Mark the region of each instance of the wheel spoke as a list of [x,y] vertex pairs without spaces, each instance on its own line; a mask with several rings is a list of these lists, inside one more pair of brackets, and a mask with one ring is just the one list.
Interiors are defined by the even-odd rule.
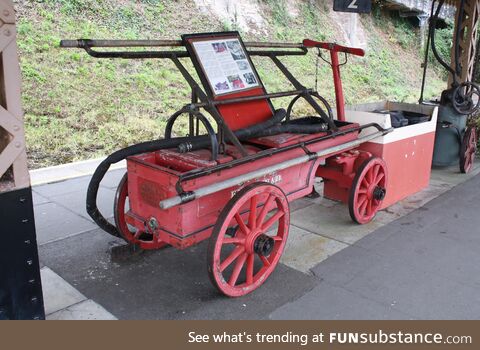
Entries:
[[368,199],[367,195],[360,196],[359,194],[358,199],[358,206],[361,207]]
[[361,185],[364,185],[367,189],[370,185],[370,182],[368,180],[366,176],[365,175],[361,181]]
[[358,194],[360,195],[361,194],[366,194],[368,190],[365,188],[360,187],[358,190]]
[[250,210],[248,222],[248,227],[252,230],[256,228],[256,217],[258,196],[256,195],[255,195],[251,197],[250,202]]
[[261,227],[263,232],[267,232],[273,224],[286,214],[285,213],[285,212],[281,210],[278,210],[277,212],[264,223],[262,227]]
[[258,255],[262,262],[265,267],[269,267],[271,265],[270,261],[264,256],[259,254]]
[[257,219],[256,225],[257,227],[261,225],[265,218],[268,213],[268,208],[274,199],[274,195],[270,194],[261,211]]
[[244,235],[248,235],[250,231],[245,224],[245,223],[241,217],[239,213],[236,213],[234,217],[238,224],[240,229],[244,234]]
[[228,283],[231,286],[235,286],[236,283],[238,279],[240,273],[247,258],[247,254],[245,252],[237,261],[234,268],[229,280]]
[[254,254],[249,254],[247,260],[246,279],[246,283],[249,285],[253,283],[254,265]]
[[365,176],[367,179],[368,177],[368,181],[370,185],[374,179],[373,176],[373,172],[372,170],[374,169],[370,168],[367,172]]
[[373,169],[373,178],[375,182],[379,173],[380,169],[381,166],[378,164],[374,166]]
[[370,200],[367,201],[367,206],[366,215],[369,216],[372,214],[372,201]]
[[385,175],[384,173],[380,173],[377,177],[375,181],[375,184],[376,186],[384,179]]
[[361,215],[365,214],[366,208],[368,203],[368,199],[366,200],[360,205],[359,204],[358,210],[360,214]]
[[222,244],[244,244],[245,240],[243,238],[233,237],[224,237]]
[[220,271],[222,272],[234,261],[243,253],[244,253],[245,249],[243,246],[237,246],[233,251],[220,265]]

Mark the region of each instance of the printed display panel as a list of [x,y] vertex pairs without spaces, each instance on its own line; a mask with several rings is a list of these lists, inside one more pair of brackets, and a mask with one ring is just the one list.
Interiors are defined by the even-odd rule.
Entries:
[[200,64],[212,91],[216,96],[246,90],[260,86],[258,79],[256,75],[241,43],[238,38],[225,38],[220,39],[201,41],[193,41],[192,46],[198,58]]

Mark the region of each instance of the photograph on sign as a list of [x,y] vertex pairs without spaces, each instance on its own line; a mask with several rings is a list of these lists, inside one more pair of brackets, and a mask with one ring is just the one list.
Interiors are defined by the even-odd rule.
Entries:
[[212,90],[216,95],[220,95],[244,90],[259,86],[258,81],[239,39],[234,38],[232,39],[222,39],[193,42],[193,47],[196,52],[198,59]]

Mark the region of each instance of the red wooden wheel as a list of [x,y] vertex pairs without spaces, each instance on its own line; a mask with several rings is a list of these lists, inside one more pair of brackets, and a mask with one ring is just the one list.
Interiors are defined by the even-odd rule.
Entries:
[[259,182],[247,186],[236,194],[222,211],[213,230],[208,249],[208,272],[213,285],[218,288],[220,292],[231,297],[237,297],[245,295],[253,291],[265,282],[278,263],[284,249],[288,235],[290,214],[288,201],[282,190],[276,186],[267,183]]
[[476,129],[470,126],[466,129],[461,146],[460,155],[460,171],[463,173],[469,173],[473,167],[475,156],[477,149],[477,140]]
[[141,248],[147,250],[158,249],[166,245],[166,243],[160,240],[154,235],[150,233],[136,229],[134,226],[128,224],[125,215],[129,208],[128,197],[128,178],[126,173],[121,180],[117,189],[114,204],[114,217],[116,226],[119,233],[122,238],[129,243],[138,245]]
[[359,224],[365,224],[371,221],[377,213],[386,194],[387,171],[385,162],[379,158],[373,157],[364,161],[357,171],[353,180],[349,198],[349,210],[352,220]]

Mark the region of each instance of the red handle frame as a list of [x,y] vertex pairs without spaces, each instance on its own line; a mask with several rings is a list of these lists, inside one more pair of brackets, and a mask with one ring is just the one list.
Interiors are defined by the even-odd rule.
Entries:
[[359,48],[346,47],[346,46],[339,45],[335,43],[331,43],[314,41],[309,39],[305,39],[304,41],[303,39],[303,45],[308,48],[315,47],[316,47],[336,52],[341,52],[353,55],[362,57],[365,56],[365,52],[363,49]]
[[341,79],[340,70],[340,65],[338,55],[338,51],[346,54],[350,54],[362,57],[365,55],[365,50],[358,48],[353,48],[347,47],[333,43],[319,42],[308,39],[304,39],[303,42],[304,47],[309,48],[315,47],[328,50],[330,51],[331,59],[331,63],[333,74],[334,83],[335,89],[336,103],[337,113],[337,119],[340,121],[345,121],[345,104]]

